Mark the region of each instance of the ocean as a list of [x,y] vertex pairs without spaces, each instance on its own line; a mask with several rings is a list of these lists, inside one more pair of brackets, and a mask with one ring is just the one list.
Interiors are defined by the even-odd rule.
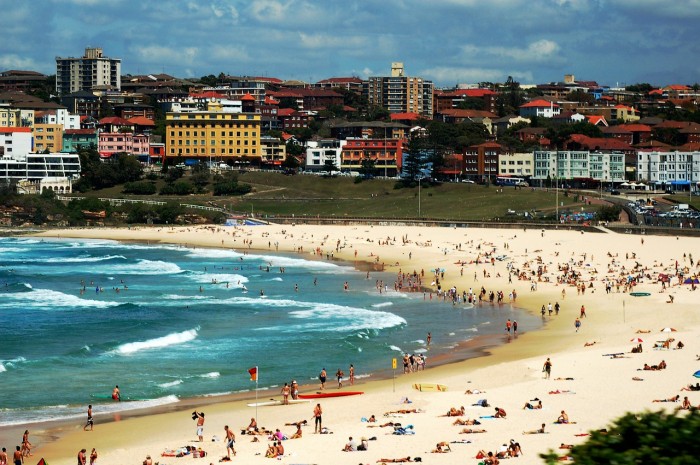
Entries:
[[[318,372],[325,367],[332,387],[338,367],[347,374],[350,363],[355,365],[357,379],[391,376],[392,358],[397,358],[400,374],[402,353],[426,353],[428,367],[433,356],[451,354],[460,343],[485,335],[501,334],[506,318],[517,319],[521,332],[538,328],[542,321],[508,304],[482,307],[425,300],[423,294],[393,292],[394,274],[372,272],[369,277],[345,263],[264,252],[242,253],[234,250],[123,243],[106,240],[44,240],[17,236],[0,240],[0,426],[84,417],[87,404],[93,404],[96,415],[176,403],[183,399],[254,391],[248,368],[259,367],[258,388],[278,393],[281,385],[295,379],[301,384],[317,382]],[[120,386],[123,402],[114,402],[109,398],[115,384]],[[380,293],[375,285],[378,279],[387,283],[390,291]],[[428,331],[433,335],[429,350],[425,340]]]

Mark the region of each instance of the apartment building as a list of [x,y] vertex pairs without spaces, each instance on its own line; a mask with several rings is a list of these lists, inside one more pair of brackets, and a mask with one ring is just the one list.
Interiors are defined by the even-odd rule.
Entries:
[[340,166],[341,170],[357,171],[362,167],[362,162],[366,157],[375,161],[375,171],[381,175],[392,177],[395,176],[401,171],[403,147],[403,140],[399,139],[376,139],[350,138],[345,140],[345,146],[342,147],[341,154],[341,161]]
[[363,91],[367,98],[370,106],[378,106],[386,109],[391,113],[417,113],[428,120],[433,118],[433,98],[434,86],[432,82],[419,77],[413,77],[405,76],[403,63],[395,61],[392,65],[391,75],[370,77],[365,83]]
[[535,151],[533,155],[534,159],[534,176],[530,179],[542,181],[558,179],[570,185],[586,185],[590,183],[611,182],[623,182],[625,171],[625,154],[620,152],[610,153],[605,153],[585,151]]
[[37,152],[60,152],[63,147],[63,126],[59,124],[55,124],[39,123],[35,122],[33,129],[34,145],[34,150]]
[[317,141],[309,141],[306,150],[306,169],[313,171],[323,170],[327,160],[331,161],[337,168],[341,167],[342,161],[341,153],[346,143],[346,140],[330,139],[324,139]]
[[63,135],[62,152],[71,153],[77,153],[84,148],[88,148],[91,146],[98,147],[98,130],[87,128],[85,129],[69,129],[64,131]]
[[270,167],[280,167],[286,158],[286,144],[282,139],[275,137],[263,136],[260,138],[261,156],[261,163]]
[[520,177],[528,179],[534,175],[534,157],[532,152],[526,152],[524,153],[502,153],[498,155],[498,176],[503,177],[507,176],[516,177]]
[[560,114],[561,110],[560,106],[551,101],[540,99],[535,99],[520,106],[519,109],[520,116],[526,118],[536,116],[536,117],[551,118]]
[[6,103],[0,103],[0,127],[21,127],[21,110],[16,108],[11,108],[10,104]]
[[201,111],[185,113],[176,113],[170,112],[166,114],[166,158],[181,157],[188,160],[206,160],[212,157],[225,160],[243,160],[259,163],[261,159],[260,140],[261,118],[259,114],[236,113]]
[[104,56],[102,48],[86,48],[83,57],[56,57],[56,90],[59,95],[66,95],[82,90],[89,91],[97,88],[117,90],[121,90],[121,59],[114,59]]
[[499,172],[499,157],[501,153],[505,151],[503,146],[495,142],[486,142],[481,144],[473,145],[467,148],[464,153],[464,165],[465,169],[464,173],[467,179],[478,181],[487,181],[494,182]]
[[690,189],[697,190],[700,179],[700,152],[639,151],[637,155],[637,180],[653,184],[669,186],[675,190],[686,190]]

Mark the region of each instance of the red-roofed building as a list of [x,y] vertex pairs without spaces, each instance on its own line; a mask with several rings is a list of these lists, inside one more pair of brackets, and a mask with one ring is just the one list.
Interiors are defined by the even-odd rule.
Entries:
[[634,122],[640,120],[639,111],[632,107],[620,104],[614,106],[611,113],[611,118],[616,121],[621,122]]
[[623,141],[613,138],[595,138],[580,134],[572,134],[564,144],[564,150],[574,150],[572,151],[584,150],[608,153],[618,152],[627,155],[635,155],[635,149],[629,144]]
[[0,156],[7,156],[14,158],[23,156],[33,151],[33,145],[32,128],[28,127],[0,127]]
[[363,159],[368,158],[375,160],[375,169],[379,172],[388,176],[396,176],[401,171],[403,155],[403,139],[379,139],[347,138],[341,152],[341,170],[357,171],[361,168]]
[[357,77],[335,77],[318,81],[317,83],[313,84],[313,87],[321,89],[326,89],[341,88],[358,94],[362,94],[363,81]]
[[98,147],[98,130],[93,128],[89,128],[87,129],[69,129],[64,131],[63,140],[62,152],[71,153],[78,153],[81,149],[90,147],[91,146]]
[[561,110],[559,106],[553,102],[542,99],[536,99],[519,106],[520,116],[525,117],[531,117],[535,116],[539,117],[550,118],[554,116],[559,115]]
[[605,127],[609,126],[604,116],[600,115],[587,115],[586,117],[589,123],[595,126],[605,126]]
[[700,124],[696,123],[692,123],[685,127],[678,132],[683,136],[685,143],[695,144],[693,143],[700,143]]
[[447,180],[457,180],[462,177],[464,170],[464,155],[460,153],[456,153],[444,156],[444,164],[437,169],[437,174],[440,179]]
[[150,120],[154,120],[155,118],[154,110],[152,106],[143,104],[127,103],[114,106],[115,115],[125,119],[130,119],[136,117],[142,117],[146,118]]
[[294,130],[308,127],[308,124],[310,120],[309,116],[305,113],[289,108],[282,108],[277,111],[277,118],[279,122],[278,128],[286,131],[287,130]]
[[390,114],[391,121],[405,124],[410,125],[421,119],[420,114],[411,112],[407,112],[405,113],[394,113]]
[[498,172],[498,160],[501,153],[507,152],[504,147],[495,142],[485,142],[485,143],[474,145],[467,148],[464,153],[464,173],[467,179],[469,179],[480,182],[495,182]]
[[642,144],[650,140],[652,131],[650,126],[639,124],[628,124],[620,126],[632,133],[632,145]]
[[460,104],[464,102],[468,99],[479,99],[483,101],[483,110],[496,113],[496,101],[498,94],[490,89],[455,89],[457,90],[446,91],[436,90],[434,93],[434,113],[440,113],[444,110],[458,108]]

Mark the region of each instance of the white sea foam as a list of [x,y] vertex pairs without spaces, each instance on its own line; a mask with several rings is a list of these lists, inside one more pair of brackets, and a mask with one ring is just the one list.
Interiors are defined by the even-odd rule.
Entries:
[[199,295],[186,295],[170,294],[166,294],[168,295],[163,295],[162,298],[168,300],[211,300],[211,297],[207,296]]
[[399,316],[391,313],[325,303],[305,303],[298,303],[298,306],[309,307],[304,309],[289,312],[289,317],[306,321],[296,325],[286,324],[272,329],[287,332],[298,332],[322,330],[327,331],[357,331],[370,328],[376,330],[398,326],[406,324],[406,320]]
[[5,364],[0,363],[0,373],[4,372],[8,371],[7,370],[4,365]]
[[134,264],[107,264],[101,267],[101,271],[106,274],[154,275],[175,274],[182,273],[183,271],[177,264],[173,263],[155,260],[138,260],[138,262]]
[[179,379],[174,381],[158,384],[159,387],[163,388],[167,388],[176,386],[183,383],[183,380]]
[[350,267],[342,266],[326,261],[307,260],[295,258],[269,255],[246,255],[246,259],[257,259],[262,260],[274,267],[299,268],[303,268],[312,270],[339,273],[346,272],[351,273],[355,271]]
[[270,279],[270,281],[279,281],[279,282],[283,281],[283,278],[279,277],[275,277],[275,278]]
[[248,282],[248,277],[238,274],[214,273],[189,274],[189,278],[198,283],[205,284],[210,284],[218,286],[222,288],[226,288],[226,283],[229,283],[229,288],[240,288],[242,284]]
[[185,343],[194,340],[198,334],[198,328],[193,329],[177,333],[172,333],[165,336],[144,341],[126,343],[119,346],[114,350],[111,353],[122,355],[130,355],[143,350],[157,349]]
[[48,289],[35,289],[30,292],[10,293],[4,294],[2,300],[0,300],[0,308],[20,308],[24,307],[39,308],[63,308],[67,307],[72,308],[83,308],[87,307],[94,308],[106,308],[119,305],[119,302],[107,301],[93,300]]
[[427,349],[423,348],[419,348],[412,351],[415,353],[423,353],[427,352]]
[[55,257],[46,259],[44,258],[33,260],[29,260],[32,261],[51,263],[91,263],[110,260],[117,259],[126,260],[126,257],[119,255],[106,255],[108,256],[86,257]]
[[0,253],[10,253],[21,252],[27,249],[25,249],[13,247],[0,247]]
[[371,307],[376,308],[380,308],[385,307],[392,306],[395,304],[392,302],[381,302],[383,303],[379,303],[371,305]]
[[227,249],[205,248],[200,248],[198,249],[187,249],[188,255],[191,256],[201,258],[233,258],[237,259],[244,255],[234,250]]
[[394,345],[390,345],[389,348],[390,349],[393,351],[397,351],[398,352],[403,353],[403,350],[400,348]]
[[220,373],[218,372],[210,372],[208,373],[207,373],[199,375],[199,377],[204,378],[216,378],[220,377]]

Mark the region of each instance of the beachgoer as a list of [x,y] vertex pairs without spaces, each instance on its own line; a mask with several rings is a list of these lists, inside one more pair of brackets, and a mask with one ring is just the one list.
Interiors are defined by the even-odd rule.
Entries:
[[411,462],[413,461],[410,456],[406,457],[390,459],[383,458],[376,461],[379,463],[385,462],[392,463]]
[[495,407],[495,411],[494,418],[505,418],[506,416],[506,412],[504,409],[497,407]]
[[252,417],[247,429],[248,434],[255,434],[258,430],[256,418]]
[[291,437],[290,439],[297,439],[302,437],[302,425],[305,424],[306,420],[302,421],[304,422],[297,422],[296,424],[296,428],[297,428],[295,432]]
[[276,455],[279,459],[279,457],[283,457],[285,452],[284,447],[281,440],[276,443]]
[[354,385],[355,377],[355,372],[354,365],[352,364],[350,364],[349,371],[349,380],[351,385]]
[[321,385],[320,384],[320,388],[322,391],[325,387],[325,385],[327,377],[327,373],[325,368],[323,368],[319,374],[319,378]]
[[436,448],[431,452],[434,453],[446,453],[451,452],[451,449],[449,445],[450,444],[445,441],[443,441],[436,444]]
[[78,454],[77,459],[77,464],[80,465],[85,465],[86,463],[86,449],[82,448]]
[[[143,465],[153,465],[153,463],[152,459],[150,455],[147,455],[145,460],[143,461]],[[194,455],[193,456],[194,458]]]
[[[14,465],[22,465],[23,461],[23,459],[20,446],[16,446],[16,450],[13,454],[13,461]],[[78,460],[78,465],[85,465],[84,458],[83,456],[83,461],[81,464],[80,459],[80,453],[78,456],[79,462]],[[85,452],[84,448],[83,450],[83,454]]]
[[563,424],[568,424],[569,422],[569,418],[565,411],[563,410],[562,410],[560,415],[557,419],[556,423]]
[[87,412],[87,421],[85,426],[84,427],[84,431],[86,431],[88,426],[90,427],[90,431],[94,430],[93,429],[94,423],[92,413],[92,407],[91,403],[88,407]]
[[550,358],[547,358],[544,364],[543,368],[543,372],[545,372],[545,379],[549,379],[551,375],[551,372],[552,364],[550,360]]
[[575,331],[578,332],[581,326],[581,322],[579,318],[576,318],[575,321]]
[[230,429],[228,425],[225,425],[224,430],[225,428],[226,444],[227,456],[230,460],[230,455],[232,452],[235,457],[236,453],[234,446],[235,444],[235,435],[232,429]]
[[586,317],[586,312],[585,307],[586,306],[582,305],[580,311],[580,318],[582,318]]
[[117,384],[113,390],[112,395],[113,396],[111,396],[113,400],[118,401],[120,401],[121,400],[119,387]]
[[427,344],[425,345],[430,346],[431,341],[432,339],[431,332],[428,332],[427,337]]
[[322,409],[319,402],[314,408],[313,413],[312,419],[313,418],[315,422],[315,433],[320,433],[322,426]]
[[353,439],[352,437],[349,437],[349,441],[347,442],[342,450],[348,452],[357,451],[357,444]]
[[336,377],[338,382],[338,387],[339,389],[342,388],[342,381],[344,374],[343,372],[339,367],[336,373]]
[[0,451],[0,465],[7,465],[7,460],[8,460],[7,456],[7,452],[5,447],[1,447],[3,448]]
[[90,459],[90,465],[95,465],[98,455],[95,448],[92,448],[89,459]]
[[288,405],[289,403],[290,388],[288,384],[286,382],[281,390],[281,394],[283,395],[283,405]]
[[195,411],[197,422],[196,435],[198,436],[199,442],[203,442],[203,435],[205,419],[205,416],[203,412],[197,412]]
[[23,434],[21,446],[22,456],[25,457],[32,456],[32,454],[30,453],[32,445],[29,440],[28,438],[29,434],[29,430],[25,430],[24,434]]
[[544,434],[545,432],[545,423],[542,423],[541,428],[535,430],[527,431],[523,432],[523,434]]

